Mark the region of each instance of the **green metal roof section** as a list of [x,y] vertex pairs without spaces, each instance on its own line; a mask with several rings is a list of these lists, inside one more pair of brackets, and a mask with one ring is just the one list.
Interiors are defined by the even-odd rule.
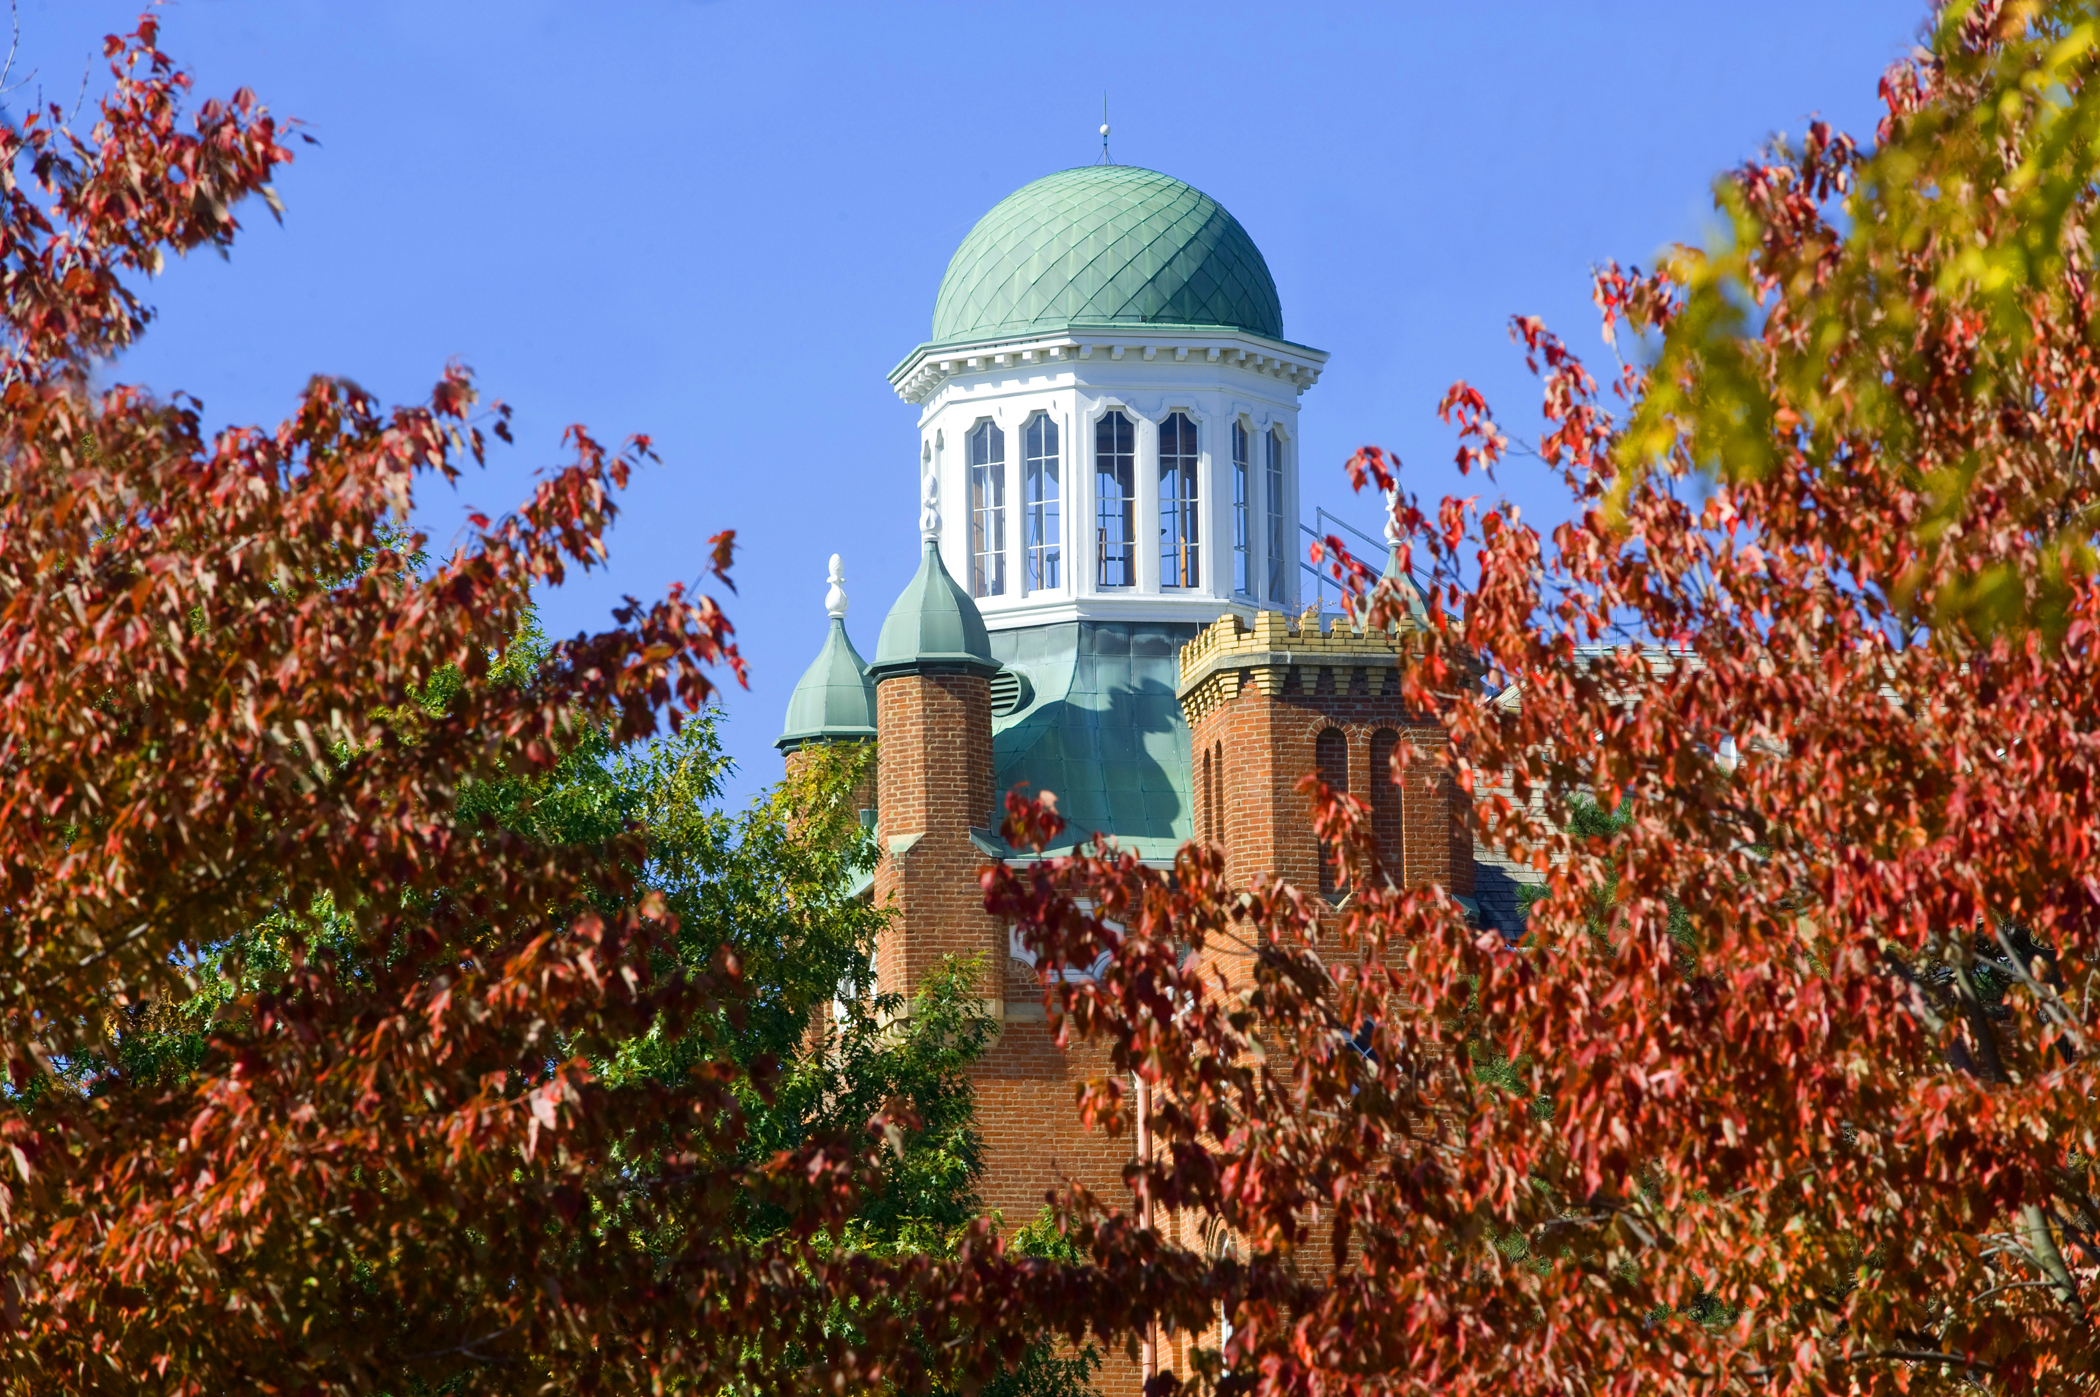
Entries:
[[879,635],[875,659],[867,671],[876,681],[893,675],[932,669],[960,669],[990,676],[1000,667],[993,657],[982,616],[971,597],[947,573],[935,541],[927,538],[920,566],[886,617]]
[[1181,180],[1136,166],[1098,165],[1066,170],[1035,181],[1000,202],[981,219],[954,254],[942,283],[933,316],[932,341],[940,344],[1052,330],[1074,324],[1181,324],[1235,328],[1280,341],[1283,328],[1278,292],[1262,254],[1237,220],[1214,200]]
[[786,753],[807,744],[874,740],[876,736],[876,693],[866,665],[853,646],[841,618],[833,617],[825,644],[795,687],[788,704],[784,729],[774,746]]
[[1018,784],[1029,794],[1046,789],[1055,792],[1067,826],[1063,843],[1105,833],[1146,857],[1171,857],[1173,849],[1192,836],[1191,739],[1176,693],[1180,647],[1202,628],[1193,624],[1078,622],[1000,631],[991,636],[993,652],[1005,664],[1026,672],[1034,693],[1032,703],[993,724],[995,829],[1003,812],[1004,796]]
[[1428,614],[1419,589],[1409,569],[1402,566],[1397,542],[1389,542],[1387,562],[1379,581],[1396,581],[1400,583],[1406,599],[1410,614],[1418,625],[1426,630],[1429,623]]

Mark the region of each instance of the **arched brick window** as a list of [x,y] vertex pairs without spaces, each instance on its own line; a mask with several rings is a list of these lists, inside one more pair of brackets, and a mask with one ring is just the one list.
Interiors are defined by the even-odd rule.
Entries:
[[1215,823],[1215,774],[1213,753],[1207,749],[1202,755],[1200,774],[1200,802],[1198,810],[1198,838],[1213,841],[1217,838]]
[[[1348,787],[1346,734],[1339,728],[1329,727],[1322,730],[1316,738],[1315,757],[1319,777],[1334,793],[1347,793]],[[1320,848],[1320,872],[1319,885],[1322,894],[1333,900],[1340,895],[1340,878],[1334,862],[1334,850],[1323,841]]]
[[1399,734],[1391,729],[1381,729],[1373,733],[1370,741],[1369,762],[1375,845],[1386,875],[1395,883],[1404,885],[1402,790],[1394,783],[1391,761],[1399,741]]
[[1212,839],[1222,845],[1226,838],[1226,828],[1224,814],[1224,786],[1225,776],[1222,743],[1214,743],[1206,759],[1214,778],[1210,793],[1211,803],[1209,815]]

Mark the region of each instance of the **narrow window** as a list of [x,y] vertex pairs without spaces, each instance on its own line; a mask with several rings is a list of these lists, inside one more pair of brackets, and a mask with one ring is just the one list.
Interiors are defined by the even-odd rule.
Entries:
[[1225,769],[1221,743],[1214,743],[1210,756],[1212,768],[1215,774],[1215,780],[1212,788],[1211,839],[1222,845],[1226,838],[1224,795]]
[[1024,442],[1026,543],[1026,587],[1030,592],[1061,587],[1061,481],[1058,426],[1048,413],[1038,414],[1029,424]]
[[1161,426],[1159,453],[1159,496],[1161,531],[1161,580],[1164,588],[1193,588],[1199,586],[1198,468],[1199,452],[1197,427],[1185,414],[1172,413]]
[[968,437],[968,461],[971,516],[973,594],[978,597],[1003,595],[1005,589],[1004,550],[1005,498],[1004,433],[996,424],[985,420]]
[[1232,425],[1234,552],[1234,593],[1245,597],[1251,594],[1251,566],[1249,554],[1249,435],[1243,423],[1236,420]]
[[1372,735],[1369,752],[1374,841],[1380,861],[1388,878],[1396,885],[1405,886],[1403,855],[1402,790],[1395,782],[1391,761],[1400,739],[1393,729],[1380,729]]
[[1214,760],[1212,752],[1206,749],[1202,759],[1199,822],[1199,838],[1211,841],[1216,841],[1215,814],[1216,797]]
[[1284,443],[1280,431],[1272,427],[1266,438],[1266,501],[1268,516],[1268,601],[1288,604],[1292,550],[1289,546],[1284,506]]
[[[1340,728],[1329,727],[1322,730],[1317,737],[1315,756],[1319,779],[1337,794],[1347,793],[1347,769],[1346,736]],[[1320,865],[1319,886],[1322,894],[1332,900],[1338,899],[1341,886],[1341,876],[1336,864],[1338,848],[1322,840],[1319,846]]]
[[1135,435],[1133,423],[1120,412],[1110,412],[1097,423],[1096,464],[1098,586],[1126,588],[1135,584]]

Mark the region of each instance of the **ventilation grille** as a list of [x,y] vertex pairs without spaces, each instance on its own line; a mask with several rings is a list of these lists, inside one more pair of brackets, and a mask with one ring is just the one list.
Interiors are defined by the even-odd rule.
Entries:
[[1032,698],[1032,689],[1025,676],[1020,671],[1010,668],[1002,668],[990,680],[991,713],[996,718],[1003,718],[1027,706]]

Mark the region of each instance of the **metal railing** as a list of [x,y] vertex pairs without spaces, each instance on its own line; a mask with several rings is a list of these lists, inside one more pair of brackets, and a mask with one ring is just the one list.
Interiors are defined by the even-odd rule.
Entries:
[[[1309,542],[1321,542],[1330,532],[1354,536],[1353,540],[1346,539],[1358,560],[1378,571],[1383,569],[1388,555],[1388,546],[1321,506],[1317,509],[1312,525],[1301,521],[1298,529]],[[1340,613],[1344,590],[1323,567],[1317,567],[1308,560],[1309,546],[1301,551],[1299,566],[1310,580],[1311,598],[1322,613]]]

